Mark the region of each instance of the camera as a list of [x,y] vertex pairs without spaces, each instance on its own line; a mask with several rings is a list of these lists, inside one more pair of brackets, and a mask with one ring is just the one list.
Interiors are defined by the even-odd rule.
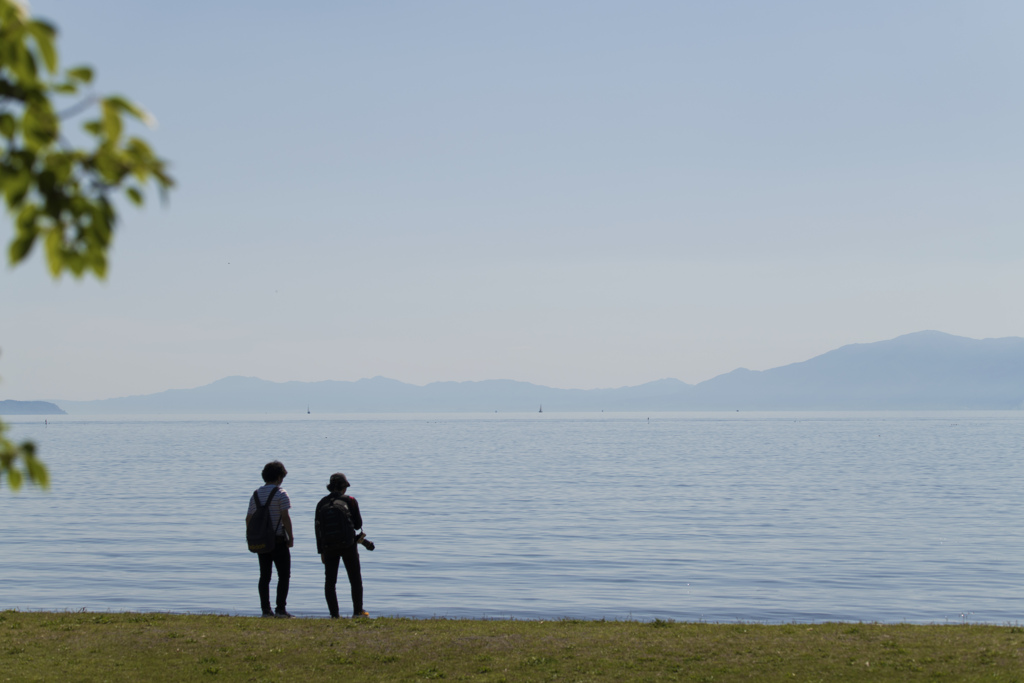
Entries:
[[356,538],[356,543],[363,545],[368,551],[373,551],[375,547],[374,543],[366,538],[365,532],[360,532]]

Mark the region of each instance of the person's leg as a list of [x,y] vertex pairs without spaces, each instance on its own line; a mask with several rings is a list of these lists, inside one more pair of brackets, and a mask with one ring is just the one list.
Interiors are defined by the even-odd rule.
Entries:
[[341,558],[337,555],[324,554],[323,558],[325,569],[325,597],[331,617],[336,618],[340,616],[338,601],[336,591],[336,585],[339,566]]
[[260,577],[258,587],[262,613],[265,615],[269,613],[273,613],[270,602],[270,596],[269,587],[272,575],[273,557],[273,553],[258,553],[260,572]]
[[351,587],[351,593],[353,605],[353,615],[360,616],[363,612],[363,589],[361,579],[361,573],[359,557],[357,546],[353,545],[352,547],[343,552],[342,556]]
[[274,559],[274,563],[277,569],[278,579],[276,601],[276,613],[286,613],[286,605],[289,588],[290,578],[290,551],[285,541],[278,544],[273,553]]

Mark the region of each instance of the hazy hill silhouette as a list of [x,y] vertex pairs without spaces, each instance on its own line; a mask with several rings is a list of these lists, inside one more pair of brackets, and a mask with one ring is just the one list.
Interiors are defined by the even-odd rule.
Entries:
[[319,413],[350,412],[519,412],[538,411],[541,406],[550,411],[629,410],[634,406],[657,405],[693,387],[677,380],[666,379],[634,387],[591,390],[566,390],[509,380],[490,380],[475,382],[441,382],[418,386],[380,377],[352,382],[336,381],[276,383],[260,379],[238,376],[225,378],[195,389],[171,390],[155,394],[83,402],[60,401],[73,414],[248,413],[293,413],[305,411],[307,406]]
[[546,411],[798,410],[1016,409],[1024,403],[1024,338],[1008,338],[976,340],[928,330],[881,342],[847,345],[808,360],[763,371],[738,369],[693,386],[671,378],[631,387],[589,390],[557,389],[519,381],[440,382],[419,386],[381,377],[350,382],[337,381],[276,383],[249,377],[228,377],[198,388],[171,390],[155,394],[84,402],[56,401],[71,414],[208,413],[303,413],[308,405],[316,413],[353,412],[536,412],[542,404]]
[[0,415],[60,415],[67,413],[52,403],[43,401],[30,401],[2,400],[0,403]]
[[696,385],[694,398],[700,406],[715,409],[772,409],[873,410],[904,409],[1006,409],[1019,407],[1024,399],[1024,338],[1007,338],[976,340],[933,331],[923,331],[876,343],[848,345],[805,361],[760,372],[740,369]]

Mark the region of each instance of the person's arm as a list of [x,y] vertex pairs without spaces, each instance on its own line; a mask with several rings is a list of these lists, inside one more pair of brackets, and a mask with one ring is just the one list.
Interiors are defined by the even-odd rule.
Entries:
[[321,512],[320,510],[322,501],[316,505],[317,507],[314,514],[314,528],[317,553],[322,555],[321,534],[321,520],[320,522]]
[[255,493],[250,498],[246,518],[246,524],[247,528],[250,520],[253,516],[256,510]]
[[358,503],[354,497],[348,496],[347,500],[349,507],[354,529],[358,530],[362,529],[362,520]]
[[294,541],[294,537],[292,529],[292,524],[288,510],[285,509],[280,511],[281,518],[281,522],[288,538],[288,547],[293,547]]

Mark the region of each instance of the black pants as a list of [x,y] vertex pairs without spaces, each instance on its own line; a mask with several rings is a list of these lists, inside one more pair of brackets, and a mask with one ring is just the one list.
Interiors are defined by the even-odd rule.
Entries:
[[285,611],[290,579],[290,552],[286,540],[279,537],[276,542],[274,551],[259,554],[260,577],[258,587],[262,611],[266,613],[271,611],[269,590],[273,566],[277,567],[278,579],[276,600],[276,607],[278,611]]
[[322,559],[325,566],[325,596],[331,616],[339,617],[339,608],[336,590],[336,585],[340,561],[343,560],[351,587],[351,594],[353,605],[353,614],[360,614],[363,610],[363,591],[360,564],[358,552],[358,545],[354,544],[351,548],[343,551],[341,555],[323,554]]

